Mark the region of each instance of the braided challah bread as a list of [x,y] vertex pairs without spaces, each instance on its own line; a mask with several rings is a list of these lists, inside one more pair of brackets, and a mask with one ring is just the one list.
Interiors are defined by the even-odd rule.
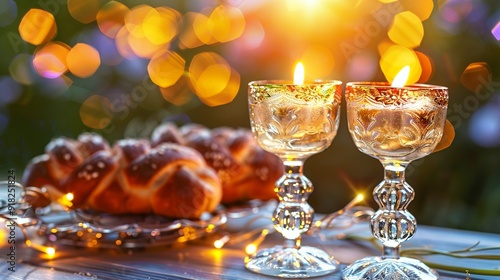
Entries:
[[157,127],[153,132],[151,142],[152,146],[170,142],[192,147],[202,154],[208,165],[216,171],[221,181],[223,190],[222,203],[226,204],[255,199],[267,200],[275,198],[274,185],[276,181],[283,173],[283,165],[281,160],[276,156],[262,149],[254,139],[252,133],[247,129],[234,129],[225,127],[213,129],[209,129],[199,124],[189,124],[178,128],[168,122]]
[[[45,153],[32,159],[28,164],[23,175],[23,183],[27,186],[33,186],[46,189],[50,196],[56,198],[68,193],[73,193],[72,205],[76,208],[86,208],[113,214],[132,213],[151,213],[178,218],[199,218],[203,212],[213,212],[220,203],[230,203],[253,199],[267,200],[275,198],[274,183],[282,174],[282,160],[258,147],[249,130],[227,128],[209,129],[203,126],[191,124],[180,127],[170,123],[166,123],[159,126],[153,133],[151,139],[125,139],[117,141],[112,147],[99,134],[85,133],[80,135],[78,139],[56,138],[46,146]],[[34,201],[34,207],[43,206]]]
[[[205,212],[212,212],[220,203],[222,192],[220,181],[214,170],[207,165],[203,158],[195,149],[168,142],[150,149],[148,141],[131,139],[118,141],[112,149],[106,144],[99,146],[90,146],[94,149],[85,149],[86,145],[72,139],[57,138],[47,145],[46,154],[36,157],[28,164],[23,179],[25,186],[47,187],[54,197],[68,193],[73,193],[72,205],[76,208],[87,208],[112,214],[135,213],[153,213],[169,217],[182,218],[199,218]],[[84,134],[83,137],[98,139],[105,143],[100,136]]]

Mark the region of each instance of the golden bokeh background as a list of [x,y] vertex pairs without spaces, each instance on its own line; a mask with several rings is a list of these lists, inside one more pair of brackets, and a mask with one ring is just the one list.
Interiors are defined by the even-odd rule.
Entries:
[[[500,2],[493,0],[224,0],[213,1],[137,0],[112,1],[108,0],[56,0],[22,1],[5,0],[0,2],[0,46],[2,50],[0,74],[0,170],[15,168],[20,176],[28,160],[41,153],[50,139],[59,136],[75,137],[86,130],[100,133],[111,142],[128,137],[147,137],[158,124],[165,121],[182,123],[197,122],[212,128],[222,126],[249,127],[246,96],[248,81],[264,79],[291,79],[294,65],[300,60],[304,65],[306,80],[335,79],[344,81],[391,81],[404,66],[410,66],[409,83],[430,83],[450,87],[448,118],[456,132],[455,141],[450,148],[412,163],[408,171],[408,181],[416,190],[417,197],[410,207],[420,223],[493,232],[499,232],[500,196],[500,110],[498,55],[500,51]],[[306,175],[314,182],[315,190],[309,201],[318,212],[331,212],[346,204],[358,192],[369,193],[382,178],[382,168],[379,163],[358,151],[348,135],[344,107],[339,132],[330,149],[309,159],[305,168]]]

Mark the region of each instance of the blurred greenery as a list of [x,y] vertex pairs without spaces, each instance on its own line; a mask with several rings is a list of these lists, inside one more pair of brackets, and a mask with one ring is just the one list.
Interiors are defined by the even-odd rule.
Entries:
[[[64,92],[45,84],[42,77],[33,85],[22,85],[22,93],[16,101],[0,105],[0,175],[0,179],[6,177],[8,169],[15,168],[19,180],[27,162],[33,157],[42,153],[46,144],[54,137],[63,136],[75,138],[84,131],[96,131],[112,142],[125,137],[148,137],[154,127],[163,121],[190,122],[200,123],[212,128],[222,126],[249,127],[246,92],[248,81],[264,79],[285,79],[290,77],[299,52],[292,47],[295,43],[302,48],[309,43],[322,43],[325,37],[314,41],[310,35],[303,39],[298,32],[293,38],[284,37],[283,32],[291,33],[286,25],[272,26],[262,23],[266,38],[279,38],[263,42],[260,49],[238,50],[241,46],[238,41],[199,46],[193,49],[176,49],[188,62],[196,53],[211,51],[219,53],[239,72],[241,78],[238,93],[232,102],[213,107],[203,104],[195,95],[189,103],[175,105],[164,100],[159,90],[144,86],[147,62],[134,67],[122,65],[136,71],[134,75],[124,76],[103,66],[92,77],[85,79],[73,77],[73,85]],[[418,50],[433,60],[432,76],[426,83],[448,86],[450,95],[449,117],[455,127],[456,137],[451,147],[413,162],[407,170],[407,181],[416,191],[416,197],[409,209],[421,224],[500,233],[500,128],[497,120],[487,118],[481,121],[492,125],[479,138],[492,139],[487,146],[471,137],[472,121],[476,113],[488,106],[494,106],[500,112],[499,96],[500,66],[498,59],[500,44],[490,32],[500,19],[500,2],[495,0],[434,1],[434,9],[430,18],[424,22],[425,36]],[[346,204],[359,192],[365,192],[368,205],[375,206],[370,194],[373,188],[383,177],[383,169],[378,161],[359,152],[348,134],[345,110],[343,107],[338,134],[331,147],[307,160],[304,171],[316,188],[308,201],[317,212],[326,213],[335,211]],[[17,1],[17,18],[0,30],[0,76],[10,76],[9,66],[13,58],[20,53],[33,54],[36,47],[21,41],[17,27],[23,15],[32,7],[52,10],[58,24],[57,40],[73,45],[96,30],[95,23],[83,24],[70,17],[64,0],[43,0],[39,1]],[[132,93],[137,86],[147,88],[147,95],[139,100],[129,99],[127,113],[113,118],[112,125],[100,130],[92,129],[83,124],[79,112],[81,104],[90,94],[105,92],[112,101]],[[352,42],[357,30],[366,20],[350,21],[343,18],[333,20],[340,35],[329,46],[335,58],[335,67],[325,78],[339,79],[346,82],[357,78],[356,74],[348,73],[349,61],[342,52],[338,42]],[[468,64],[485,61],[489,67],[490,80],[481,89],[481,93],[489,99],[480,98],[463,85],[461,77]],[[201,11],[205,4],[188,1],[122,1],[130,7],[144,3],[154,6],[170,6],[184,14],[191,11]],[[248,1],[220,1],[241,6],[247,20],[247,27],[259,10],[255,6],[266,8],[266,1]],[[362,49],[377,58],[377,43],[387,36],[382,32]],[[459,16],[455,22],[445,22],[442,17],[446,9],[454,9]],[[385,80],[383,73],[375,66],[371,80]],[[378,0],[358,1],[356,8],[365,5],[369,6]],[[371,12],[364,12],[369,21]],[[104,81],[113,85],[103,87]],[[253,8],[244,10],[245,4]],[[489,117],[500,119],[498,114]]]

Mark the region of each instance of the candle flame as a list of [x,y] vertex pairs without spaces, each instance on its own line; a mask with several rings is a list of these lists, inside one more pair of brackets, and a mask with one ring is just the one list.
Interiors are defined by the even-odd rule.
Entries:
[[407,82],[409,77],[410,71],[410,67],[408,66],[404,66],[395,77],[391,85],[393,87],[404,87]]
[[302,63],[300,62],[298,62],[295,67],[294,76],[293,84],[303,84],[304,82],[304,67]]

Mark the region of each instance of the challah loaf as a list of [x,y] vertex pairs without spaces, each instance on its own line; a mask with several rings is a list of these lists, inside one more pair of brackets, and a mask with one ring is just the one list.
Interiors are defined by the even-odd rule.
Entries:
[[283,173],[282,161],[276,156],[262,149],[257,143],[248,129],[235,129],[226,127],[210,129],[198,124],[189,124],[178,128],[168,122],[157,127],[153,133],[151,141],[152,146],[167,142],[178,143],[193,148],[202,154],[208,165],[216,171],[221,181],[223,190],[222,203],[226,204],[255,199],[267,200],[275,198],[274,185],[276,181]]
[[[31,186],[46,187],[62,194],[73,193],[73,208],[87,208],[108,213],[120,214],[125,213],[149,213],[178,218],[199,218],[203,212],[212,212],[220,203],[222,192],[219,179],[213,169],[208,166],[201,155],[193,149],[169,142],[150,149],[148,141],[131,139],[118,141],[111,150],[107,144],[99,146],[83,144],[77,141],[59,138],[48,144],[46,154],[33,159],[28,165],[23,177],[24,185]],[[96,135],[84,135],[80,138],[101,138]]]
[[52,197],[59,197],[67,193],[73,193],[73,206],[77,208],[86,208],[109,213],[154,213],[170,217],[199,218],[202,213],[214,211],[220,203],[228,204],[254,199],[266,200],[276,198],[274,191],[274,183],[283,173],[282,163],[280,159],[259,147],[248,129],[217,128],[209,129],[201,125],[191,124],[178,127],[171,123],[164,123],[156,128],[150,139],[125,139],[117,141],[112,147],[98,134],[84,133],[76,139],[56,138],[46,146],[45,154],[33,158],[26,167],[23,177],[23,183],[27,186],[45,187]]

